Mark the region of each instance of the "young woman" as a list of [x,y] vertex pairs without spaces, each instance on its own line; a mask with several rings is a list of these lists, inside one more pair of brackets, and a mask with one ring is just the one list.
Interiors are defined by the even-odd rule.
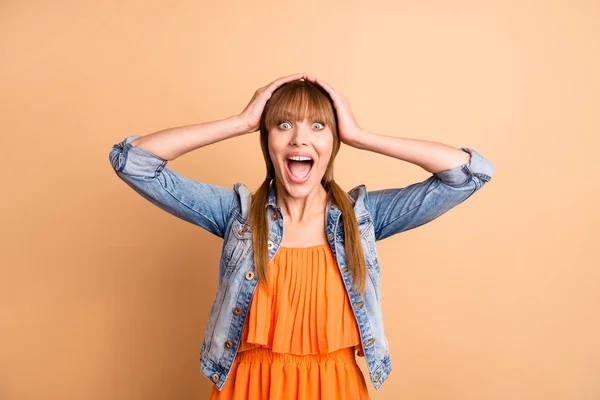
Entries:
[[[247,107],[238,115],[223,120],[163,130],[146,136],[132,135],[112,147],[110,161],[118,176],[153,204],[224,239],[220,262],[217,294],[211,309],[200,353],[201,372],[214,383],[210,399],[369,399],[366,382],[356,362],[355,353],[365,358],[371,383],[378,390],[391,372],[392,365],[381,312],[380,265],[375,242],[427,223],[464,201],[491,179],[495,169],[492,163],[470,147],[456,148],[440,143],[374,134],[359,127],[346,99],[323,80],[301,73],[280,78],[257,90]],[[243,184],[237,183],[230,189],[186,178],[165,167],[167,162],[198,148],[257,130],[266,166],[266,178],[254,194]],[[401,188],[367,191],[365,184],[345,192],[334,180],[334,161],[342,143],[416,164],[432,174],[426,180]],[[243,158],[231,168],[243,167]]]

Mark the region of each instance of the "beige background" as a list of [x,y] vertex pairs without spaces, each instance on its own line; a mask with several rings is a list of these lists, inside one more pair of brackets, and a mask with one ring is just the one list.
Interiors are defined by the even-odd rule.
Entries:
[[[118,179],[107,160],[111,146],[131,134],[147,134],[166,128],[224,118],[241,112],[256,89],[278,77],[302,71],[323,78],[349,99],[360,125],[371,132],[472,147],[494,162],[497,172],[489,184],[465,202],[430,224],[378,242],[382,266],[384,319],[393,361],[391,377],[376,392],[365,374],[373,399],[503,400],[507,399],[586,400],[600,399],[600,311],[598,155],[600,124],[600,4],[596,1],[495,1],[293,2],[121,2],[3,2],[0,6],[0,115],[4,170],[1,199],[0,306],[0,399],[205,399],[213,384],[199,372],[199,351],[217,283],[220,239],[153,206]],[[257,132],[202,148],[170,163],[169,167],[188,177],[227,187],[244,181],[253,191],[264,177]],[[348,189],[364,182],[370,190],[404,186],[430,176],[418,166],[344,145],[337,160],[336,180]]]

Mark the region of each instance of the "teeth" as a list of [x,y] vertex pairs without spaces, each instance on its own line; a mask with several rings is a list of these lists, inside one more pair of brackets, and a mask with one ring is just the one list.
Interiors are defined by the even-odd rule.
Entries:
[[289,159],[287,160],[302,161],[313,160],[309,157],[299,156],[291,156],[287,158]]

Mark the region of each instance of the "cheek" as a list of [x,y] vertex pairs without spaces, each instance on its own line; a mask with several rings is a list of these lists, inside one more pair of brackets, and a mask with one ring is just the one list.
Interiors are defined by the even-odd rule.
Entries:
[[330,138],[329,140],[325,139],[314,143],[315,147],[319,153],[322,157],[328,157],[332,154],[333,148],[333,142]]
[[276,141],[270,140],[269,139],[268,148],[269,155],[270,155],[272,160],[275,160],[278,152],[278,144]]
[[268,146],[271,151],[276,151],[281,148],[285,146],[285,138],[280,135],[269,136],[268,142],[269,142]]
[[276,166],[277,164],[278,158],[277,160],[276,151],[275,153],[273,149],[269,144],[268,153],[268,154],[272,163]]

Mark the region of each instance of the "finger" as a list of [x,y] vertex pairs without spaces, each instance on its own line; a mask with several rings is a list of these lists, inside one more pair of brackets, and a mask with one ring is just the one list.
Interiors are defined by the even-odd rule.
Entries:
[[274,81],[273,83],[281,84],[285,82],[301,78],[305,76],[307,74],[303,72],[302,73],[298,73],[283,77],[281,77]]
[[340,101],[344,100],[344,96],[333,88],[332,86],[325,82],[321,81],[319,82],[322,82],[330,93],[332,93],[332,96],[335,97],[336,100]]
[[268,85],[266,87],[269,92],[273,92],[273,91],[283,84],[293,80],[297,80],[307,75],[303,72],[279,78]]
[[317,78],[314,79],[316,79],[318,83],[322,85],[328,89],[333,89],[330,85],[321,79]]
[[333,88],[328,84],[322,80],[318,78],[315,77],[315,79],[319,85],[323,87],[332,97],[336,97],[337,99],[337,94]]

